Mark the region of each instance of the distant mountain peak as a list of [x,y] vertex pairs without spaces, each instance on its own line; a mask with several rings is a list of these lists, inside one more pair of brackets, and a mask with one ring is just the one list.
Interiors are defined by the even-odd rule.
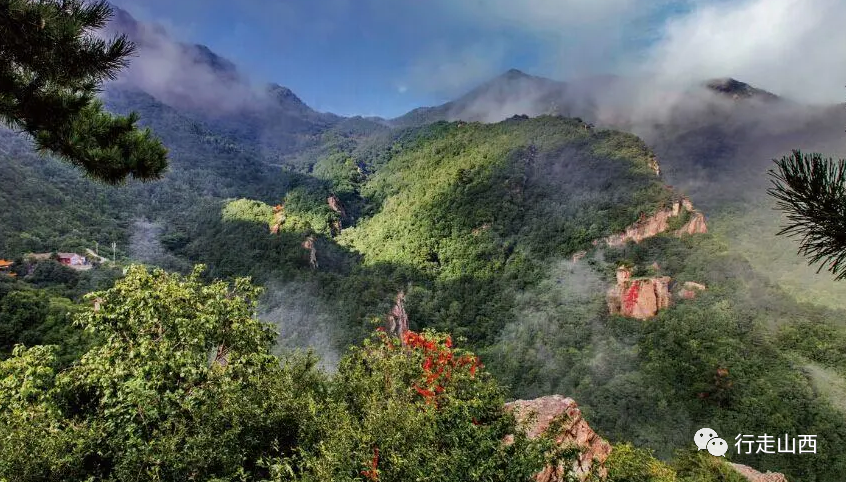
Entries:
[[502,74],[500,77],[509,78],[525,78],[532,77],[531,75],[527,74],[519,69],[511,68]]
[[280,85],[276,83],[270,83],[267,88],[267,91],[278,100],[282,102],[299,104],[306,105],[291,89]]
[[744,82],[731,78],[720,78],[707,81],[704,85],[711,91],[737,99],[744,98],[744,99],[755,98],[767,101],[779,100],[778,96],[765,90],[754,87]]

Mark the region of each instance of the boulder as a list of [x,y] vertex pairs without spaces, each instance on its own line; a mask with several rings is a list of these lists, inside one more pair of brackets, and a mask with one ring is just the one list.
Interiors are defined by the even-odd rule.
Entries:
[[607,470],[604,465],[612,450],[611,445],[594,432],[583,418],[580,410],[574,400],[560,395],[551,395],[532,400],[519,400],[505,404],[507,410],[516,410],[517,419],[521,424],[531,420],[527,427],[527,435],[531,438],[536,438],[549,429],[553,422],[557,422],[551,435],[561,447],[576,447],[581,452],[571,466],[566,467],[561,464],[557,466],[548,466],[535,477],[536,482],[560,482],[569,481],[571,474],[581,481],[585,481],[592,475],[604,480],[607,476]]
[[617,284],[608,290],[607,295],[608,308],[610,313],[643,320],[654,317],[662,309],[669,307],[671,303],[671,296],[669,286],[671,281],[670,277],[661,277],[637,279],[632,279],[630,271],[625,266],[617,269]]
[[607,246],[618,247],[625,245],[629,240],[637,243],[670,230],[670,220],[679,216],[684,212],[690,213],[691,219],[673,233],[678,237],[700,233],[707,233],[707,227],[704,215],[700,212],[696,211],[688,198],[681,198],[672,203],[670,207],[661,210],[649,217],[643,216],[634,224],[628,227],[623,233],[612,235],[605,239]]
[[747,466],[734,463],[729,464],[739,473],[744,477],[751,482],[788,482],[788,479],[783,474],[771,472],[761,473]]
[[679,296],[683,299],[690,300],[695,299],[698,293],[706,290],[706,286],[699,283],[691,282],[685,282],[682,288],[679,292]]

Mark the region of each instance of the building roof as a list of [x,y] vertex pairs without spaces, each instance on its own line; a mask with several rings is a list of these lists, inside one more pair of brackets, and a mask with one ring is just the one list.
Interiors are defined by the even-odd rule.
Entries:
[[13,266],[14,263],[15,262],[3,259],[0,259],[0,268]]
[[76,253],[67,253],[59,252],[57,254],[59,258],[70,258],[75,256],[78,257],[84,257]]

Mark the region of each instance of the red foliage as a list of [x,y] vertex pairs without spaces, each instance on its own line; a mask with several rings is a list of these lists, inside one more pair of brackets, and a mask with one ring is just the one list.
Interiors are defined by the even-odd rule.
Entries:
[[[421,366],[423,371],[421,383],[413,386],[416,392],[423,397],[427,404],[432,403],[437,404],[436,396],[443,393],[455,370],[469,366],[469,374],[474,377],[477,369],[483,366],[476,356],[469,355],[455,356],[452,349],[452,340],[448,335],[443,342],[427,338],[423,335],[412,331],[405,331],[402,336],[402,343],[407,349],[422,351],[426,357]],[[388,346],[392,346],[391,342],[386,336],[382,338]]]
[[378,471],[379,453],[378,447],[374,448],[374,453],[373,457],[370,462],[370,468],[367,470],[362,470],[361,473],[363,476],[372,481],[379,481]]

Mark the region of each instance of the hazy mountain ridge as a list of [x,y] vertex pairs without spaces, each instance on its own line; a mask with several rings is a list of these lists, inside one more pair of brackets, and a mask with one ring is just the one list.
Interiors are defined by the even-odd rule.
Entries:
[[[733,79],[683,92],[649,109],[616,100],[631,87],[624,79],[562,83],[512,70],[446,105],[415,110],[385,126],[379,119],[345,118],[313,111],[287,87],[252,88],[231,63],[202,47],[166,43],[166,32],[153,30],[152,52],[167,51],[184,63],[185,71],[156,83],[138,72],[111,86],[106,98],[115,111],[137,110],[172,150],[172,170],[161,182],[112,192],[122,210],[113,230],[119,239],[140,233],[135,215],[161,223],[152,238],[186,264],[207,261],[214,276],[252,275],[272,287],[262,314],[283,327],[287,309],[304,321],[299,338],[317,340],[328,357],[373,328],[367,320],[384,316],[398,292],[407,292],[412,328],[437,327],[465,337],[482,352],[497,375],[521,397],[560,392],[575,396],[603,435],[656,448],[663,457],[689,441],[689,431],[700,423],[765,430],[769,419],[783,420],[787,430],[831,429],[834,444],[843,425],[791,356],[807,357],[835,378],[846,375],[846,363],[836,355],[845,338],[836,331],[843,312],[799,304],[772,280],[780,268],[750,261],[746,249],[734,249],[733,236],[745,229],[744,216],[768,206],[760,197],[769,158],[791,147],[834,145],[841,129],[838,110],[797,106]],[[699,299],[681,302],[646,324],[609,315],[601,297],[618,264],[633,264],[638,275],[670,274],[681,280],[707,283],[710,290]],[[681,239],[661,235],[638,244],[608,250],[592,248],[590,243],[635,222],[640,214],[656,210],[670,193],[662,184],[676,185],[713,219],[735,207],[737,222],[710,235]],[[72,232],[97,210],[95,199],[105,199],[98,188],[84,198],[87,206],[72,205],[68,193],[91,184],[64,165],[64,176],[49,176],[57,161],[26,159],[34,167],[15,177],[20,182],[43,182],[64,195],[52,214],[68,215],[74,221],[50,227],[47,216],[38,216],[39,229]],[[257,199],[261,214],[283,206],[287,224],[272,236],[266,219],[224,219],[222,211],[233,197]],[[798,474],[811,472],[812,462],[751,457],[753,465]],[[15,249],[59,249],[68,235],[40,243],[15,241]],[[807,326],[832,328],[799,344],[789,330],[808,330]],[[286,290],[298,293],[296,302],[276,310],[273,299]],[[730,366],[733,392],[714,378],[723,365]],[[29,229],[23,208],[8,224],[17,231]],[[210,81],[212,88],[200,96],[189,95],[194,82]],[[72,246],[88,247],[97,233],[79,233]],[[835,480],[836,460],[821,469],[821,480]],[[547,116],[535,119],[511,118],[520,115],[567,114],[587,121]],[[273,288],[277,280],[306,285],[308,290]],[[663,177],[654,177],[650,147],[658,154]],[[646,143],[632,135],[601,129],[615,126],[638,133]],[[743,403],[768,396],[754,411]],[[581,262],[571,262],[573,253],[591,251]],[[335,195],[345,210],[343,217],[332,206]],[[758,246],[765,248],[765,233],[755,232]],[[20,205],[36,190],[20,190]],[[310,264],[308,248],[316,251],[317,266]],[[315,317],[299,316],[318,305]]]

